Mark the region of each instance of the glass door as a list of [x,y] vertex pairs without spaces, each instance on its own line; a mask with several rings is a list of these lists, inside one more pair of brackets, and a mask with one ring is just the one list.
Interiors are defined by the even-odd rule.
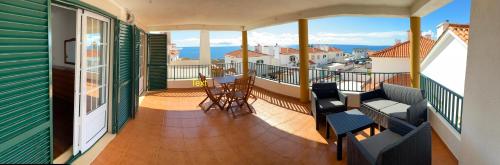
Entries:
[[80,53],[77,59],[77,67],[79,71],[78,75],[79,81],[74,81],[80,83],[79,88],[79,114],[80,116],[78,137],[79,151],[84,152],[94,144],[107,130],[107,111],[108,81],[107,77],[108,71],[108,59],[109,23],[109,19],[100,15],[84,10],[79,10],[79,14],[81,17],[81,31],[80,35],[81,41]]

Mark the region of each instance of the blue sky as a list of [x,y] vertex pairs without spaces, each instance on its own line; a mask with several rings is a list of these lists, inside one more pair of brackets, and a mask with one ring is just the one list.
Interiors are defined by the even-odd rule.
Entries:
[[[309,20],[309,43],[314,44],[344,44],[367,45],[393,45],[396,40],[407,40],[407,31],[409,28],[409,18],[390,18],[368,17],[343,17],[333,17]],[[446,20],[448,20],[452,23],[469,23],[470,15],[470,0],[454,0],[454,1],[426,16],[421,19],[422,23],[421,27],[424,34],[431,34],[436,38],[436,26]],[[273,45],[277,43],[281,45],[294,45],[298,43],[297,26],[297,22],[262,28],[249,31],[249,45],[261,44],[266,45]],[[241,45],[241,32],[210,32],[211,46],[236,46]],[[172,41],[180,47],[191,46],[199,46],[199,31],[174,31],[172,34]]]

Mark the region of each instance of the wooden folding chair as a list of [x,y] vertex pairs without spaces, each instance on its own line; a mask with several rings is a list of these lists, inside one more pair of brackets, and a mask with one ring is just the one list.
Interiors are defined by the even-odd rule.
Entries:
[[226,69],[225,72],[226,75],[236,75],[236,73],[237,73],[235,68],[228,68],[230,69]]
[[228,99],[227,104],[228,102],[228,110],[230,110],[234,118],[237,116],[234,114],[233,103],[236,103],[240,109],[245,103],[248,108],[251,114],[253,112],[248,102],[248,98],[253,87],[251,85],[254,81],[255,80],[250,77],[242,77],[237,79],[236,79],[234,84],[231,84],[229,88],[230,88],[229,92],[226,93]]
[[[221,102],[222,97],[224,96],[224,92],[223,91],[219,89],[214,87],[212,88],[208,86],[208,83],[203,83],[203,85],[202,85],[204,90],[207,95],[205,99],[203,99],[203,101],[199,103],[199,105],[203,110],[203,105],[207,99],[210,99],[211,102],[209,106],[204,111],[206,112],[211,109],[214,105],[220,108],[220,110],[222,110],[224,109],[222,105],[220,104]],[[200,80],[203,82],[206,82],[206,76],[201,73],[199,73]]]

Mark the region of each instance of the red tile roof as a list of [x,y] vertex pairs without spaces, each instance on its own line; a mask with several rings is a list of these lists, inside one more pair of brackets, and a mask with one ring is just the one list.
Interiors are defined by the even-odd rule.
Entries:
[[[237,50],[230,52],[226,54],[225,55],[225,56],[229,56],[235,58],[242,58],[242,50],[240,49],[238,50]],[[248,53],[248,57],[255,57],[268,56],[272,56],[270,55],[269,55],[252,51],[249,50]]]
[[329,47],[328,52],[341,52],[343,51],[339,49],[334,47]]
[[280,54],[286,55],[299,54],[299,50],[292,48],[288,48],[282,47],[284,48],[280,48]]
[[[409,40],[405,42],[396,44],[394,46],[378,51],[369,56],[371,57],[375,57],[396,58],[408,58],[410,55],[410,45]],[[421,37],[420,44],[420,49],[421,47],[420,54],[420,59],[424,59],[428,54],[436,42],[436,41],[433,40],[425,37]]]
[[469,33],[470,29],[469,25],[465,24],[449,24],[448,29],[446,30],[450,30],[466,43],[468,43],[469,37]]
[[314,48],[310,47],[309,46],[308,53],[321,53],[326,52],[318,48]]

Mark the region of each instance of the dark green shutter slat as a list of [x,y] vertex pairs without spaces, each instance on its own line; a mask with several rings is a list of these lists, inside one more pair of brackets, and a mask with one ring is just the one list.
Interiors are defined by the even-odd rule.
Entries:
[[29,164],[30,163],[51,163],[52,159],[51,106],[49,87],[50,87],[49,25],[49,9],[50,5],[48,0],[2,0],[0,3],[0,164],[13,163]]
[[128,25],[121,21],[118,21],[116,25],[117,26],[116,31],[117,30],[118,43],[116,58],[118,59],[114,61],[118,63],[115,66],[117,70],[117,75],[115,78],[117,93],[116,91],[113,99],[117,101],[115,110],[116,124],[115,132],[119,131],[128,120],[131,114],[132,106],[132,73],[133,41],[133,27],[130,25]]
[[167,36],[164,34],[149,34],[148,37],[149,54],[148,67],[148,85],[150,90],[160,90],[168,88],[166,82],[167,80]]

